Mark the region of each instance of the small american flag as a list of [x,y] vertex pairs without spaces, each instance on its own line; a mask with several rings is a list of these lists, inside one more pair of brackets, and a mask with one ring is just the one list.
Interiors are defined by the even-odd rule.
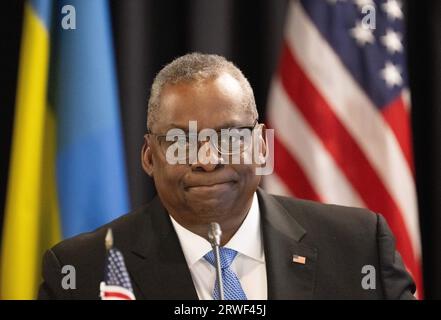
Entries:
[[293,255],[293,262],[300,264],[305,264],[306,262],[306,257],[297,255]]
[[102,300],[136,300],[133,291],[129,275],[127,271],[122,253],[117,249],[113,247],[113,238],[111,229],[109,229],[107,233],[105,242],[106,244],[107,252],[105,270],[105,280],[100,285],[100,295]]

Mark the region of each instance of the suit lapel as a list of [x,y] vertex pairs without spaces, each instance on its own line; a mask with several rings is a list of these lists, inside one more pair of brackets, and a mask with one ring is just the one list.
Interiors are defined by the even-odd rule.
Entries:
[[[266,264],[268,287],[268,299],[312,299],[315,279],[315,270],[317,257],[317,253],[316,249],[301,243],[302,238],[305,236],[306,232],[276,199],[259,189],[258,191],[259,205],[262,217],[262,226]],[[292,261],[295,254],[298,257]]]
[[157,196],[150,204],[139,216],[137,226],[138,230],[133,232],[134,237],[132,243],[130,253],[128,253],[128,266],[129,272],[134,282],[135,296],[147,299],[164,299],[168,300],[179,299],[186,299],[193,300],[198,298],[186,261],[176,234],[174,230],[167,212]]
[[[183,253],[177,236],[174,230],[167,212],[157,196],[148,206],[138,214],[136,226],[134,228],[126,257],[127,268],[134,283],[135,294],[138,298],[149,299],[163,299],[170,300],[181,299],[196,300],[198,297]],[[262,228],[266,263],[268,287],[268,299],[312,299],[315,277],[315,269],[317,257],[317,250],[300,242],[307,233],[293,218],[280,203],[260,189],[258,189],[259,206],[262,217]],[[305,258],[305,264],[293,262],[293,255]]]

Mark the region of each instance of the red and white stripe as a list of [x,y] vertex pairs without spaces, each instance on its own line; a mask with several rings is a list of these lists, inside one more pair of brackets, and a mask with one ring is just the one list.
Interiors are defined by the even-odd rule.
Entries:
[[100,287],[100,294],[101,300],[136,300],[136,299],[133,293],[129,290],[125,288],[118,286],[107,285],[103,282],[101,282]]
[[397,240],[397,247],[420,290],[422,285],[421,270],[421,249],[412,157],[408,93],[404,94],[381,112],[376,108],[308,17],[299,2],[293,2],[290,7],[279,68],[273,82],[269,99],[268,126],[275,129],[275,159],[273,176],[266,177],[264,183],[266,189],[272,193],[287,194],[324,202],[368,208],[383,215],[388,222]]

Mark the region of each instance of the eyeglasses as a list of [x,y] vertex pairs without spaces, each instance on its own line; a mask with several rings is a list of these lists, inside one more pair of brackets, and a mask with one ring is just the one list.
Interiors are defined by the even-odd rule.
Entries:
[[201,130],[199,133],[194,132],[186,133],[182,130],[178,129],[172,129],[166,134],[156,134],[149,131],[146,135],[154,136],[163,154],[167,156],[167,152],[171,152],[173,157],[179,160],[189,160],[190,151],[197,146],[196,150],[199,150],[202,144],[209,142],[211,147],[213,147],[220,155],[236,155],[244,152],[249,149],[252,144],[252,138],[253,132],[259,124],[257,120],[255,120],[253,125],[224,128],[218,130],[206,129]]

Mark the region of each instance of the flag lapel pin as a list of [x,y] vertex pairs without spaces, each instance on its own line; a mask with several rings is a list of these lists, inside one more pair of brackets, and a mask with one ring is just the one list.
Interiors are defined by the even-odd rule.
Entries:
[[293,255],[292,261],[295,263],[302,264],[306,264],[306,257],[298,255]]

